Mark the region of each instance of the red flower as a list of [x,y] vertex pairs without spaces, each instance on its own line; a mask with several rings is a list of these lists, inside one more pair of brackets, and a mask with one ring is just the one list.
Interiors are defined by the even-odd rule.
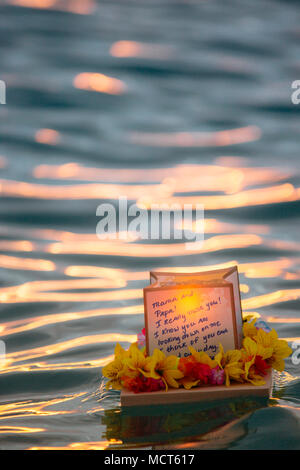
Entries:
[[196,359],[192,356],[188,356],[180,359],[178,368],[184,373],[185,377],[189,377],[194,380],[200,380],[201,383],[207,384],[209,380],[211,373],[211,368],[207,364],[203,364],[196,361]]
[[209,380],[211,373],[211,367],[206,364],[197,363],[194,367],[193,370],[193,376],[195,379],[199,379],[201,383],[207,384]]
[[151,392],[160,390],[165,389],[165,385],[163,381],[160,379],[147,378],[142,375],[138,375],[140,376],[132,378],[127,377],[123,378],[123,383],[124,387],[135,393],[147,392]]
[[141,377],[140,376],[133,378],[127,378],[129,377],[123,378],[123,383],[124,387],[131,391],[135,392],[133,393],[143,392],[144,384],[144,383]]
[[262,356],[258,355],[257,355],[255,359],[254,366],[256,375],[257,374],[263,376],[267,374],[267,369],[271,368],[270,367],[270,366],[266,361],[262,359]]
[[148,392],[156,391],[160,390],[165,389],[165,385],[162,379],[158,379],[148,378],[146,380],[146,388]]
[[187,357],[180,358],[178,368],[185,376],[190,375],[191,375],[192,367],[193,369],[194,364],[197,364],[197,362],[193,356],[191,355]]

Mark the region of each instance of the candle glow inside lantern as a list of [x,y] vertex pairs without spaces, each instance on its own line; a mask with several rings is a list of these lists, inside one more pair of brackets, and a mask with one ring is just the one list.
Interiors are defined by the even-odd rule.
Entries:
[[167,355],[173,354],[179,357],[184,357],[190,355],[189,346],[193,346],[198,351],[203,351],[214,357],[221,342],[225,350],[241,348],[242,338],[242,318],[237,267],[233,268],[192,274],[156,273],[150,273],[151,284],[144,289],[144,303],[147,353],[151,355],[156,347]]

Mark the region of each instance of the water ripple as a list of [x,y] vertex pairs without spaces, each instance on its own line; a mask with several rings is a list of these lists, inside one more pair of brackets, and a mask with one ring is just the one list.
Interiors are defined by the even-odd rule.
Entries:
[[[7,105],[0,107],[0,264],[1,338],[6,342],[7,358],[0,370],[0,448],[16,449],[237,448],[297,448],[299,444],[299,365],[287,358],[286,371],[275,375],[272,399],[268,403],[251,399],[227,403],[197,404],[192,407],[143,410],[143,414],[121,410],[119,392],[106,390],[100,369],[112,359],[115,342],[128,346],[143,326],[142,288],[147,284],[150,269],[193,272],[239,264],[243,311],[266,320],[292,345],[300,344],[299,305],[300,292],[299,217],[300,185],[298,108],[291,103],[291,82],[297,78],[299,32],[296,3],[271,0],[254,0],[241,6],[240,2],[164,0],[149,2],[106,0],[2,0],[0,6],[2,80],[7,84]],[[115,240],[99,240],[96,235],[96,208],[102,201],[117,206],[119,195],[140,205],[186,203],[205,204],[205,239],[202,247],[188,253],[184,243],[139,240],[135,235],[126,241],[117,231]],[[197,226],[191,223],[189,229],[197,233]]]

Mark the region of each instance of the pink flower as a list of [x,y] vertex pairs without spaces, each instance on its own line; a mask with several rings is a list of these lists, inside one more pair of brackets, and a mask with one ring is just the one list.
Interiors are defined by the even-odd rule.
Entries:
[[219,368],[219,366],[214,367],[216,368],[211,369],[211,374],[209,380],[210,384],[215,385],[220,385],[224,384],[225,379],[225,375],[224,370]]
[[146,344],[145,328],[143,328],[141,332],[137,336],[138,341],[137,342],[139,347],[143,348]]

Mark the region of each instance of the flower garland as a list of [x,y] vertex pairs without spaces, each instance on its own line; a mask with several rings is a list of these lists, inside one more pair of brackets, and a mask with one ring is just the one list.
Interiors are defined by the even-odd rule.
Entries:
[[280,371],[284,370],[284,359],[293,352],[285,340],[280,340],[275,330],[268,327],[266,323],[261,320],[255,321],[250,317],[246,317],[243,327],[243,345],[241,349],[224,351],[223,346],[219,344],[219,351],[213,359],[205,353],[196,351],[193,347],[189,348],[191,355],[180,358],[173,355],[166,356],[162,351],[155,349],[151,356],[147,356],[145,346],[145,328],[138,336],[138,341],[130,346],[128,350],[124,350],[120,344],[116,344],[114,360],[103,368],[103,376],[109,379],[106,388],[121,389],[125,388],[136,393],[163,390],[167,391],[169,387],[174,388],[183,387],[187,389],[198,386],[213,385],[229,385],[235,382],[261,385],[265,383],[264,377],[271,368]]

